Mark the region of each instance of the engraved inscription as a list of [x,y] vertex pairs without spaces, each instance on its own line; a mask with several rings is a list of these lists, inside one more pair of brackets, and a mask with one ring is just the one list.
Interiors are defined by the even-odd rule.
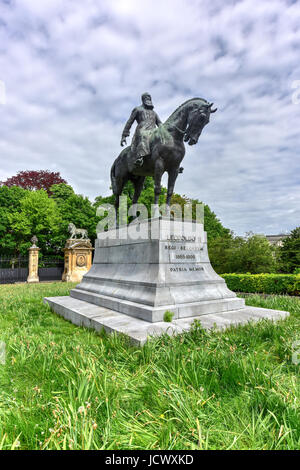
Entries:
[[183,266],[177,266],[175,267],[170,267],[170,272],[185,272],[198,271],[202,271],[205,269],[201,266],[191,266],[187,267]]
[[196,262],[200,262],[200,253],[198,252],[190,253],[192,252],[183,253],[185,252],[180,253],[176,252],[170,252],[169,256],[170,258],[170,262],[187,263]]
[[174,243],[166,244],[164,245],[164,249],[167,250],[170,263],[190,263],[192,262],[197,263],[201,262],[201,253],[204,248],[204,244],[188,244],[180,242],[175,241]]
[[165,247],[166,250],[171,250],[190,251],[203,251],[204,245],[202,244],[197,246],[179,245],[174,245],[166,244]]
[[166,239],[169,241],[179,241],[190,242],[194,242],[196,241],[196,237],[194,236],[181,236],[169,235],[171,236]]

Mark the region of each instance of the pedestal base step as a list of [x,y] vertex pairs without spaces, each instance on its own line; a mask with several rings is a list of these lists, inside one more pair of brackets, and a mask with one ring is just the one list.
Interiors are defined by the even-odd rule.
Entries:
[[235,297],[225,298],[213,300],[204,300],[197,302],[159,306],[152,306],[108,296],[103,295],[83,290],[77,288],[71,290],[70,297],[111,310],[135,317],[139,319],[154,323],[163,321],[165,311],[170,310],[174,315],[173,320],[185,317],[192,317],[196,315],[205,315],[211,313],[219,313],[243,308],[245,304],[244,299]]
[[204,329],[210,329],[214,327],[218,329],[224,329],[233,325],[247,324],[250,321],[258,321],[263,319],[276,320],[283,319],[289,316],[289,312],[247,306],[243,308],[219,313],[211,313],[204,315],[177,319],[170,322],[159,322],[153,323],[121,313],[80,300],[66,296],[61,297],[52,297],[44,298],[44,302],[49,304],[50,308],[66,319],[77,325],[94,329],[98,331],[103,328],[109,333],[113,332],[125,334],[131,339],[132,343],[139,345],[143,345],[150,336],[159,336],[163,334],[173,335],[181,333],[190,329],[194,321],[198,320]]

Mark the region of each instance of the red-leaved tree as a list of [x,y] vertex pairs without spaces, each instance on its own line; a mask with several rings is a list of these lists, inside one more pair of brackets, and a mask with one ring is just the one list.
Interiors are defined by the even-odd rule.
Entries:
[[58,184],[63,183],[67,184],[66,180],[61,177],[59,172],[52,172],[48,170],[41,170],[37,171],[31,170],[27,170],[18,172],[15,176],[8,178],[5,182],[1,182],[1,184],[9,187],[13,186],[17,186],[21,187],[25,189],[34,190],[42,189],[46,190],[49,194],[51,193],[49,188],[54,184]]

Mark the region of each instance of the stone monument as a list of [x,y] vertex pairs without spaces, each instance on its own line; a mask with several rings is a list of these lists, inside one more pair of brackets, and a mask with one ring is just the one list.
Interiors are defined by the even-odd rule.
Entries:
[[36,244],[37,244],[38,240],[36,236],[34,235],[31,239],[32,245],[29,249],[29,273],[27,279],[27,283],[35,283],[39,282],[38,269],[38,264],[39,252],[40,248],[38,248]]
[[[84,274],[88,272],[92,264],[92,256],[93,248],[91,243],[87,236],[87,230],[83,229],[77,229],[74,224],[69,224],[69,232],[71,233],[71,237],[66,242],[64,250],[64,271],[62,276],[62,280],[68,282],[80,282]],[[80,235],[80,239],[77,239],[77,235]]]
[[[100,232],[97,237],[93,265],[68,297],[57,297],[45,299],[53,310],[74,323],[99,330],[103,328],[110,332],[125,333],[134,343],[143,344],[150,335],[176,334],[190,329],[196,319],[206,328],[211,328],[215,325],[219,328],[255,321],[265,318],[274,319],[285,318],[287,312],[245,306],[244,300],[228,289],[224,280],[213,270],[208,257],[206,234],[202,223],[170,219],[170,203],[177,177],[182,171],[180,164],[185,154],[184,141],[193,146],[197,143],[203,129],[216,109],[212,109],[213,104],[201,98],[193,98],[180,105],[163,124],[153,110],[151,96],[146,92],[142,97],[142,106],[134,108],[122,134],[121,145],[125,144],[132,123],[138,121],[132,144],[123,150],[113,164],[111,170],[111,183],[116,202],[116,216],[119,205],[119,199],[126,181],[131,181],[135,189],[132,203],[137,204],[146,176],[153,176],[155,184],[154,213],[152,219],[136,220],[129,226],[116,227],[106,232]],[[161,179],[164,172],[168,172],[168,186],[166,204],[166,218],[159,215],[158,200],[161,190]]]
[[227,288],[224,279],[217,275],[211,265],[208,257],[206,235],[201,224],[159,217],[155,219],[145,220],[129,227],[125,227],[100,234],[95,244],[95,254],[93,266],[76,288],[71,291],[71,297],[98,305],[153,323],[163,321],[166,310],[172,311],[174,320],[203,314],[225,312],[229,310],[236,310],[244,307],[244,300],[239,298]]
[[[128,227],[121,227],[98,235],[95,245],[95,252],[93,264],[89,272],[83,276],[81,283],[70,292],[70,297],[57,297],[44,299],[54,311],[76,324],[93,328],[97,330],[105,329],[109,332],[123,333],[130,337],[133,342],[140,345],[146,342],[148,337],[163,334],[177,334],[190,329],[194,321],[198,320],[206,328],[216,327],[221,328],[236,324],[244,324],[251,320],[257,321],[263,318],[276,319],[284,318],[289,313],[285,312],[253,307],[245,307],[244,299],[238,298],[235,293],[228,289],[224,280],[214,272],[208,257],[206,235],[201,224],[178,221],[160,217],[136,223],[136,231],[144,236],[138,238],[128,237]],[[166,322],[166,311],[172,320]]]

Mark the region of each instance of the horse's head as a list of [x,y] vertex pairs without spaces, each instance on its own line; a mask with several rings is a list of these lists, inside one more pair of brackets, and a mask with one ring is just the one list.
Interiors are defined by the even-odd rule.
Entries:
[[73,223],[69,223],[68,227],[68,231],[71,232],[74,228],[75,227]]
[[202,103],[198,104],[191,109],[188,116],[187,128],[185,132],[184,141],[190,145],[194,145],[197,143],[203,129],[208,122],[210,118],[210,114],[216,112],[218,108],[212,109],[213,103],[207,104]]

